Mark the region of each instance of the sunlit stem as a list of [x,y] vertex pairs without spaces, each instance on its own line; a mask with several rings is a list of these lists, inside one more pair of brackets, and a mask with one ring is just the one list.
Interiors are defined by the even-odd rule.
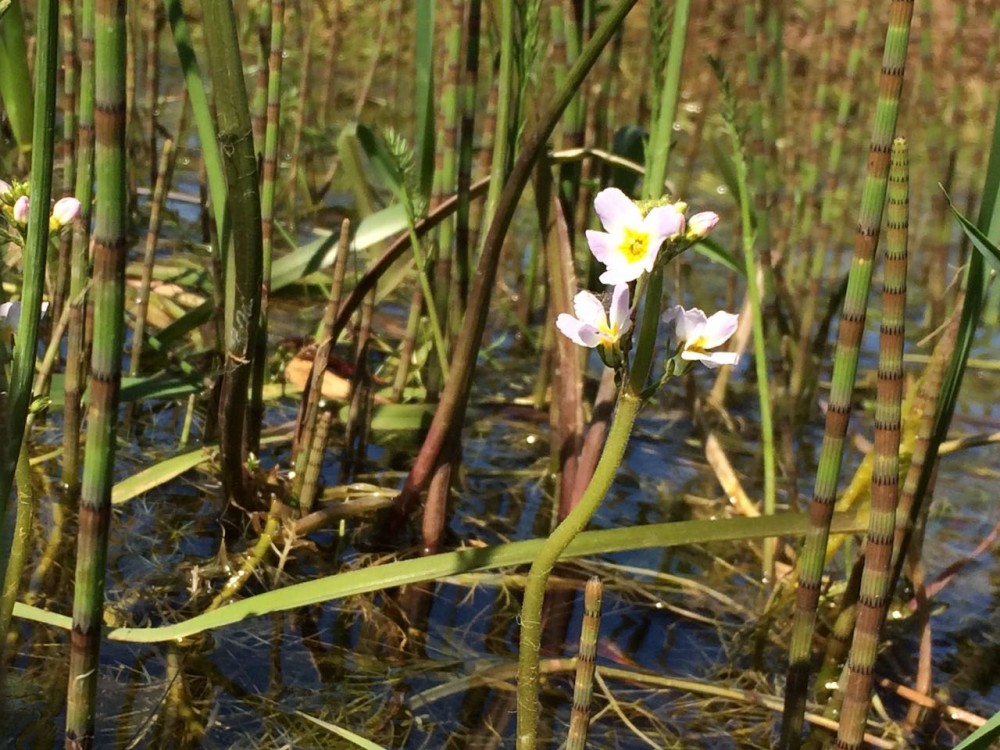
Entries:
[[546,541],[532,565],[527,578],[521,614],[521,629],[518,678],[517,750],[535,750],[539,708],[538,697],[539,659],[542,608],[546,583],[556,561],[569,544],[585,527],[605,496],[613,481],[623,456],[642,400],[630,390],[625,390],[620,395],[604,449],[590,482],[577,505]]

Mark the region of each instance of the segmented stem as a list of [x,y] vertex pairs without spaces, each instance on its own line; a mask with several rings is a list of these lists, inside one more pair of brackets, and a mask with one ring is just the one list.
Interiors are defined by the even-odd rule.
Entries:
[[588,733],[596,657],[597,643],[600,626],[603,585],[599,577],[595,576],[587,581],[584,593],[584,611],[575,679],[573,703],[566,745],[566,750],[584,750]]
[[879,94],[870,146],[867,174],[863,191],[852,262],[834,362],[833,380],[813,498],[810,507],[811,528],[803,545],[792,635],[789,650],[789,665],[780,750],[799,747],[808,684],[811,648],[831,517],[835,500],[857,366],[859,348],[864,329],[872,269],[884,204],[891,143],[895,132],[913,9],[913,0],[893,0],[882,65]]
[[864,731],[881,628],[889,602],[892,552],[899,477],[899,449],[901,433],[901,408],[904,384],[903,357],[906,287],[908,212],[908,163],[906,142],[898,137],[893,144],[889,179],[886,230],[886,256],[875,415],[875,440],[869,525],[853,643],[847,664],[848,676],[836,747],[852,750],[862,747]]
[[124,0],[97,0],[95,18],[95,173],[102,188],[95,205],[93,288],[93,341],[85,460],[79,511],[79,529],[68,687],[66,742],[68,749],[93,747],[96,697],[108,537],[111,510],[110,495],[113,481],[124,328],[124,275],[127,250],[128,210],[126,171],[126,4]]

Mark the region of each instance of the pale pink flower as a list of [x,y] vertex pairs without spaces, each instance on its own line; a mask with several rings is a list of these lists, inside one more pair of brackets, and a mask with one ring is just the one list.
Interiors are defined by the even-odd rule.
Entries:
[[599,277],[603,283],[617,285],[635,280],[643,273],[653,269],[657,254],[665,239],[683,233],[685,225],[683,213],[672,204],[654,207],[644,217],[638,205],[617,188],[607,188],[598,193],[594,202],[595,210],[604,228],[604,232],[588,230],[586,234],[590,248],[596,259],[605,264],[607,270]]
[[703,238],[709,234],[719,221],[719,216],[715,212],[709,211],[705,211],[696,214],[688,219],[688,235],[698,239]]
[[734,352],[708,352],[722,345],[736,332],[739,315],[721,311],[715,313],[708,318],[701,309],[686,310],[678,305],[667,311],[663,317],[664,322],[674,322],[676,335],[680,348],[680,358],[689,361],[699,361],[710,369],[723,365],[735,365],[738,361],[738,354]]
[[574,297],[574,310],[577,317],[564,313],[559,315],[556,322],[558,329],[576,344],[590,348],[600,345],[611,346],[618,342],[621,336],[628,331],[631,325],[630,314],[630,292],[627,284],[618,284],[613,291],[610,310],[610,316],[606,314],[602,303],[595,295],[588,291],[581,291]]
[[30,206],[30,202],[27,196],[21,195],[15,202],[13,208],[13,217],[14,221],[23,224],[27,223]]
[[72,197],[66,197],[57,201],[54,205],[50,219],[50,228],[54,231],[58,230],[72,222],[79,213],[81,206],[80,201]]

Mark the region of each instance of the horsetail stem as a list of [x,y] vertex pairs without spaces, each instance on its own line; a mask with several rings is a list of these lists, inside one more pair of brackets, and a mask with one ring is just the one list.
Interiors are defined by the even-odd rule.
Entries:
[[124,282],[128,229],[128,205],[126,163],[126,3],[122,0],[98,0],[95,9],[95,177],[102,188],[95,205],[93,291],[93,339],[85,461],[80,500],[78,547],[68,685],[66,737],[67,747],[90,748],[94,742],[95,710],[109,528],[111,512],[110,497],[116,454],[116,434],[124,336]]
[[833,380],[810,515],[812,525],[803,545],[799,566],[800,571],[791,641],[784,713],[779,750],[799,747],[808,685],[812,641],[831,517],[836,496],[844,443],[850,412],[860,344],[864,328],[872,268],[884,204],[891,143],[894,137],[913,10],[913,0],[892,0],[880,80],[880,86],[868,162],[868,171],[862,194],[854,253],[834,360]]
[[886,214],[886,249],[875,422],[874,455],[869,526],[853,642],[847,665],[848,675],[836,747],[855,750],[862,746],[880,634],[889,602],[891,566],[899,476],[899,450],[901,434],[901,406],[904,386],[903,355],[905,318],[909,184],[907,146],[903,139],[896,138],[892,147]]
[[596,659],[597,643],[600,627],[603,586],[600,577],[594,576],[587,581],[584,592],[584,609],[574,687],[573,705],[565,750],[585,750],[588,730]]

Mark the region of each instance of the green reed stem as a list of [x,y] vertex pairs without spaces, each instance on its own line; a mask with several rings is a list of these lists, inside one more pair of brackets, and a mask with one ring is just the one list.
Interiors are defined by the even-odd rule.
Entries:
[[532,750],[536,747],[539,712],[538,683],[543,601],[547,580],[556,562],[571,542],[585,527],[605,496],[615,477],[625,452],[634,422],[642,402],[640,397],[627,390],[620,394],[615,414],[610,426],[605,447],[591,480],[576,506],[551,534],[539,551],[528,573],[521,612],[521,627],[517,692],[518,703],[516,741],[518,750]]
[[202,149],[202,159],[207,179],[211,204],[216,227],[217,245],[216,252],[224,256],[227,251],[229,240],[228,233],[229,229],[226,178],[218,148],[215,124],[184,12],[181,0],[164,0],[164,5],[171,28],[193,113],[197,135]]
[[[972,252],[963,282],[964,295],[954,350],[940,390],[940,398],[924,460],[913,494],[913,505],[908,518],[900,520],[908,525],[903,531],[904,538],[909,536],[915,516],[926,499],[933,482],[940,444],[945,440],[955,407],[977,326],[982,313],[988,278],[982,253]],[[997,103],[990,154],[984,177],[983,195],[976,226],[986,237],[995,238],[1000,234],[1000,102]],[[898,577],[903,560],[902,549],[896,562],[894,576]]]
[[[446,443],[461,427],[489,310],[490,301],[505,237],[522,192],[560,116],[618,26],[637,0],[620,0],[606,14],[604,20],[584,49],[569,75],[566,88],[556,93],[551,104],[539,118],[538,123],[525,139],[523,148],[504,184],[485,238],[463,327],[454,348],[449,377],[428,433],[394,508],[392,525],[402,524],[437,467]],[[494,177],[503,162],[494,161]],[[503,140],[507,134],[500,129],[497,136]]]
[[0,69],[3,73],[0,77],[0,99],[3,103],[7,120],[20,150],[26,153],[32,149],[33,137],[32,117],[33,107],[32,81],[28,65],[28,56],[24,26],[24,21],[20,0],[11,0],[10,4],[3,13],[3,18],[0,24]]
[[74,194],[81,204],[80,212],[73,224],[72,235],[70,285],[69,295],[70,317],[67,340],[67,355],[64,382],[62,481],[64,498],[74,505],[79,494],[81,455],[82,391],[87,369],[86,297],[85,292],[90,279],[90,263],[89,250],[94,168],[94,102],[95,94],[94,49],[95,0],[83,0],[80,11],[80,70],[79,107],[77,124],[76,175]]
[[295,475],[292,481],[292,497],[299,497],[302,491],[305,474],[312,448],[314,432],[319,412],[319,405],[322,398],[322,383],[326,372],[330,352],[333,342],[333,325],[342,292],[349,252],[349,220],[345,218],[342,222],[329,297],[320,326],[320,333],[310,377],[310,385],[306,401],[301,407],[303,411],[302,426],[294,465]]
[[808,685],[812,641],[831,516],[835,500],[864,324],[874,258],[884,206],[890,150],[895,131],[913,8],[908,0],[892,0],[883,58],[879,92],[871,141],[867,175],[863,190],[853,257],[835,355],[831,392],[810,514],[813,525],[805,540],[800,559],[800,571],[791,641],[785,704],[779,750],[791,750],[800,744]]
[[[673,138],[673,125],[676,118],[690,10],[690,0],[678,0],[674,7],[667,66],[662,89],[656,96],[657,119],[653,126],[647,151],[645,179],[643,183],[642,198],[648,200],[659,198],[663,194]],[[663,280],[663,266],[658,266],[649,274],[639,334],[640,342],[655,339],[661,313]],[[634,392],[639,393],[644,389],[652,369],[653,347],[640,345],[637,349],[630,373],[630,386]]]
[[899,476],[899,450],[901,431],[901,409],[904,385],[903,354],[905,319],[909,185],[907,148],[905,140],[898,138],[893,142],[888,188],[888,203],[886,211],[886,250],[875,419],[874,455],[869,526],[853,642],[847,665],[848,675],[836,746],[848,750],[858,750],[862,747],[881,629],[890,600],[891,565]]
[[848,56],[844,85],[841,89],[833,136],[829,142],[824,185],[820,198],[819,227],[813,247],[808,272],[808,289],[800,314],[800,334],[791,374],[790,391],[797,400],[806,388],[807,372],[817,369],[816,363],[809,354],[809,346],[818,303],[823,272],[829,260],[831,240],[839,202],[836,197],[842,155],[851,113],[851,105],[856,102],[857,92],[851,82],[856,81],[866,42],[865,32],[869,16],[869,7],[863,3],[857,8],[851,46]]
[[464,66],[461,84],[461,114],[459,130],[459,147],[457,185],[458,207],[456,212],[454,269],[453,273],[452,310],[450,330],[456,332],[460,329],[460,320],[466,309],[471,261],[470,224],[474,129],[477,104],[477,86],[479,74],[479,59],[481,28],[481,0],[469,0],[464,49]]
[[589,723],[596,658],[597,644],[600,628],[603,587],[601,579],[595,576],[587,581],[584,593],[584,609],[575,679],[573,704],[565,750],[585,750]]
[[250,430],[248,423],[248,389],[257,348],[261,306],[263,263],[260,193],[249,106],[240,53],[235,9],[231,3],[203,0],[205,34],[213,42],[207,46],[212,73],[214,100],[218,129],[218,140],[228,188],[228,205],[232,223],[232,248],[224,254],[225,312],[225,362],[219,409],[220,448],[224,494],[244,507],[250,507],[244,468]]
[[259,448],[260,431],[264,417],[263,390],[266,377],[266,350],[268,327],[268,310],[270,293],[273,247],[275,192],[277,176],[279,136],[282,62],[284,53],[284,27],[285,5],[284,0],[268,0],[271,8],[270,51],[268,67],[267,106],[264,140],[261,195],[262,249],[262,282],[261,286],[259,328],[254,355],[251,388],[251,401],[248,417],[249,442],[251,450],[256,452]]
[[[760,253],[756,252],[755,231],[749,192],[748,169],[739,127],[736,120],[735,103],[728,78],[720,67],[716,66],[722,88],[724,101],[724,119],[731,142],[737,174],[738,196],[741,217],[742,243],[746,268],[747,292],[751,309],[755,368],[761,424],[761,435],[764,472],[764,515],[774,515],[776,503],[776,464],[772,407],[767,361],[766,338],[763,319],[762,291],[758,283],[765,273]],[[773,543],[766,541],[763,550],[763,567],[765,577],[771,578],[773,574]]]
[[[11,550],[2,582],[3,589],[0,595],[0,666],[0,700],[5,700],[6,664],[5,660],[10,626],[23,572],[32,550],[30,537],[35,503],[27,444],[22,442],[22,447],[18,460],[15,473],[16,497],[16,513]],[[0,718],[0,728],[4,724]]]
[[[21,293],[21,315],[15,335],[15,345],[9,380],[4,433],[0,433],[3,443],[0,447],[0,580],[4,579],[10,549],[12,529],[7,527],[7,508],[15,469],[21,449],[32,392],[49,238],[49,222],[54,143],[54,122],[57,81],[58,3],[53,0],[40,0],[36,7],[36,92],[31,141],[34,145],[30,177],[31,197],[26,244],[23,255],[23,279]],[[0,26],[5,26],[11,13],[9,9]],[[0,77],[8,77],[5,68]]]
[[102,190],[96,200],[94,236],[93,325],[94,332],[84,470],[81,491],[73,618],[75,634],[71,642],[68,687],[66,736],[67,747],[92,748],[94,740],[95,711],[108,538],[111,511],[110,494],[113,483],[124,327],[124,275],[127,250],[128,211],[125,129],[126,4],[124,0],[98,0],[95,9],[95,173]]
[[[61,147],[62,178],[61,195],[68,196],[74,193],[76,165],[75,160],[77,126],[76,115],[76,35],[73,3],[63,3],[60,7],[60,44],[62,51],[63,86],[61,100],[63,116],[63,127]],[[54,318],[60,318],[67,296],[71,264],[72,233],[66,232],[59,235],[55,278],[50,301]]]
[[[733,123],[726,123],[734,147],[742,151],[736,156],[741,210],[742,242],[747,272],[747,290],[751,311],[755,369],[760,413],[761,444],[763,464],[763,511],[765,515],[774,514],[776,504],[776,464],[772,391],[772,383],[781,379],[768,373],[767,336],[772,335],[772,350],[776,350],[773,325],[768,331],[763,322],[765,301],[769,305],[775,294],[773,276],[771,210],[774,184],[772,176],[777,168],[774,147],[777,112],[774,107],[765,117],[763,96],[752,96],[750,100],[748,122],[749,143],[743,145]],[[763,71],[768,61],[761,53],[767,46],[760,28],[758,11],[772,19],[773,9],[767,4],[748,3],[745,7],[745,31],[750,47],[747,57],[747,83],[751,91],[769,91],[768,102],[774,105],[776,92],[767,86],[778,87],[778,80],[766,81]],[[763,571],[766,578],[773,579],[773,544],[768,540],[763,547]],[[753,176],[753,198],[747,181]],[[771,60],[779,56],[771,49]]]
[[[946,370],[954,352],[960,317],[956,309],[933,350],[918,393],[917,410],[919,414],[919,423],[912,450],[910,464],[901,488],[897,509],[893,546],[893,570],[891,588],[895,587],[907,557],[911,536],[916,520],[923,512],[933,490],[931,484],[919,487],[927,461]],[[958,305],[962,304],[964,296],[959,294]],[[918,499],[918,489],[922,494]]]
[[170,182],[170,165],[172,161],[173,140],[167,137],[163,143],[157,175],[150,203],[149,224],[145,242],[142,271],[129,365],[129,375],[134,378],[139,374],[142,355],[146,321],[155,257],[155,251],[159,236],[162,210]]
[[[458,121],[458,89],[464,7],[462,0],[453,0],[445,12],[445,24],[446,32],[439,106],[438,131],[442,136],[436,140],[436,162],[430,206],[436,206],[455,189],[457,170]],[[438,353],[437,360],[428,357],[426,379],[429,398],[434,399],[446,377],[448,348],[445,338],[450,328],[453,332],[460,321],[448,311],[456,309],[449,299],[452,285],[454,247],[454,219],[450,217],[438,226],[436,244],[436,256],[433,260],[433,271],[429,266],[432,260],[425,256],[422,263],[418,260],[418,270]],[[417,217],[410,217],[411,232]],[[414,241],[415,250],[420,246]],[[429,277],[424,284],[423,276]],[[414,257],[420,258],[421,252]]]
[[[487,226],[493,225],[507,177],[509,160],[512,146],[510,136],[514,124],[513,119],[517,112],[513,105],[515,92],[514,83],[515,74],[514,67],[515,44],[514,35],[514,10],[513,3],[502,3],[500,13],[500,59],[498,75],[498,93],[492,159],[492,166],[488,191],[482,214],[482,223]],[[486,251],[485,245],[489,237],[488,232],[483,241],[484,247],[480,249],[480,256],[485,255]]]

